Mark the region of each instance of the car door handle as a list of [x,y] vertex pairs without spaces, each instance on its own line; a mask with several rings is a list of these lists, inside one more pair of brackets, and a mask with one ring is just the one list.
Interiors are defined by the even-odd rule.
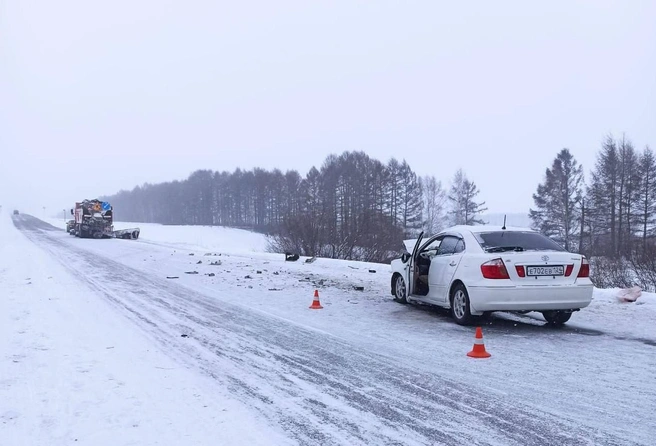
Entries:
[[458,264],[454,261],[452,261],[452,262],[448,264],[451,266],[455,266]]

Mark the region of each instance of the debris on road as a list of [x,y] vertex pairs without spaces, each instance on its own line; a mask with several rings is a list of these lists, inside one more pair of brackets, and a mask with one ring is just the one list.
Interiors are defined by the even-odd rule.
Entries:
[[298,254],[294,254],[287,252],[285,254],[285,261],[296,261],[299,259],[299,255]]
[[621,302],[628,303],[636,302],[636,301],[642,294],[642,290],[638,285],[633,287],[620,290],[617,295],[617,299]]

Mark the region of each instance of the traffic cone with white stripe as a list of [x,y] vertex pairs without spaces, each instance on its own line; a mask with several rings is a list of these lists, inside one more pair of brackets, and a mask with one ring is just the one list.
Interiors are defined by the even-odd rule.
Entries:
[[474,345],[472,350],[466,355],[474,358],[487,358],[492,355],[486,351],[484,344],[482,331],[482,327],[477,327],[475,337]]
[[308,308],[313,309],[321,309],[323,308],[320,303],[318,290],[315,290],[314,295],[314,299],[311,306]]

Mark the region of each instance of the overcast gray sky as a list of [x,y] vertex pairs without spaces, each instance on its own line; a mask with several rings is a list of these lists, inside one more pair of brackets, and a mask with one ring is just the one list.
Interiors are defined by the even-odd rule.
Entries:
[[303,176],[312,165],[320,166],[327,154],[359,149],[378,159],[405,158],[419,175],[432,174],[447,182],[459,166],[477,183],[491,212],[525,212],[532,204],[531,195],[559,149],[568,146],[589,171],[604,134],[626,132],[638,148],[656,144],[656,1],[612,1],[484,2],[392,1],[176,1],[0,0],[0,204],[33,212],[69,208],[75,200],[108,194],[140,184],[184,178],[195,169],[231,170],[252,167],[298,169]]

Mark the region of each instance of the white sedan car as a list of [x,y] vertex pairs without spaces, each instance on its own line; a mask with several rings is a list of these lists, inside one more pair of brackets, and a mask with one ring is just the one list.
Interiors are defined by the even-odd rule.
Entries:
[[472,323],[476,317],[493,311],[540,312],[550,324],[562,325],[569,320],[573,311],[577,311],[589,305],[592,299],[593,285],[589,278],[589,263],[583,255],[568,252],[549,238],[535,231],[528,229],[491,226],[453,226],[429,238],[424,238],[422,233],[412,247],[406,244],[408,251],[400,258],[392,261],[391,293],[397,301],[404,303],[410,302],[430,304],[450,308],[452,316],[458,324],[464,325]]

